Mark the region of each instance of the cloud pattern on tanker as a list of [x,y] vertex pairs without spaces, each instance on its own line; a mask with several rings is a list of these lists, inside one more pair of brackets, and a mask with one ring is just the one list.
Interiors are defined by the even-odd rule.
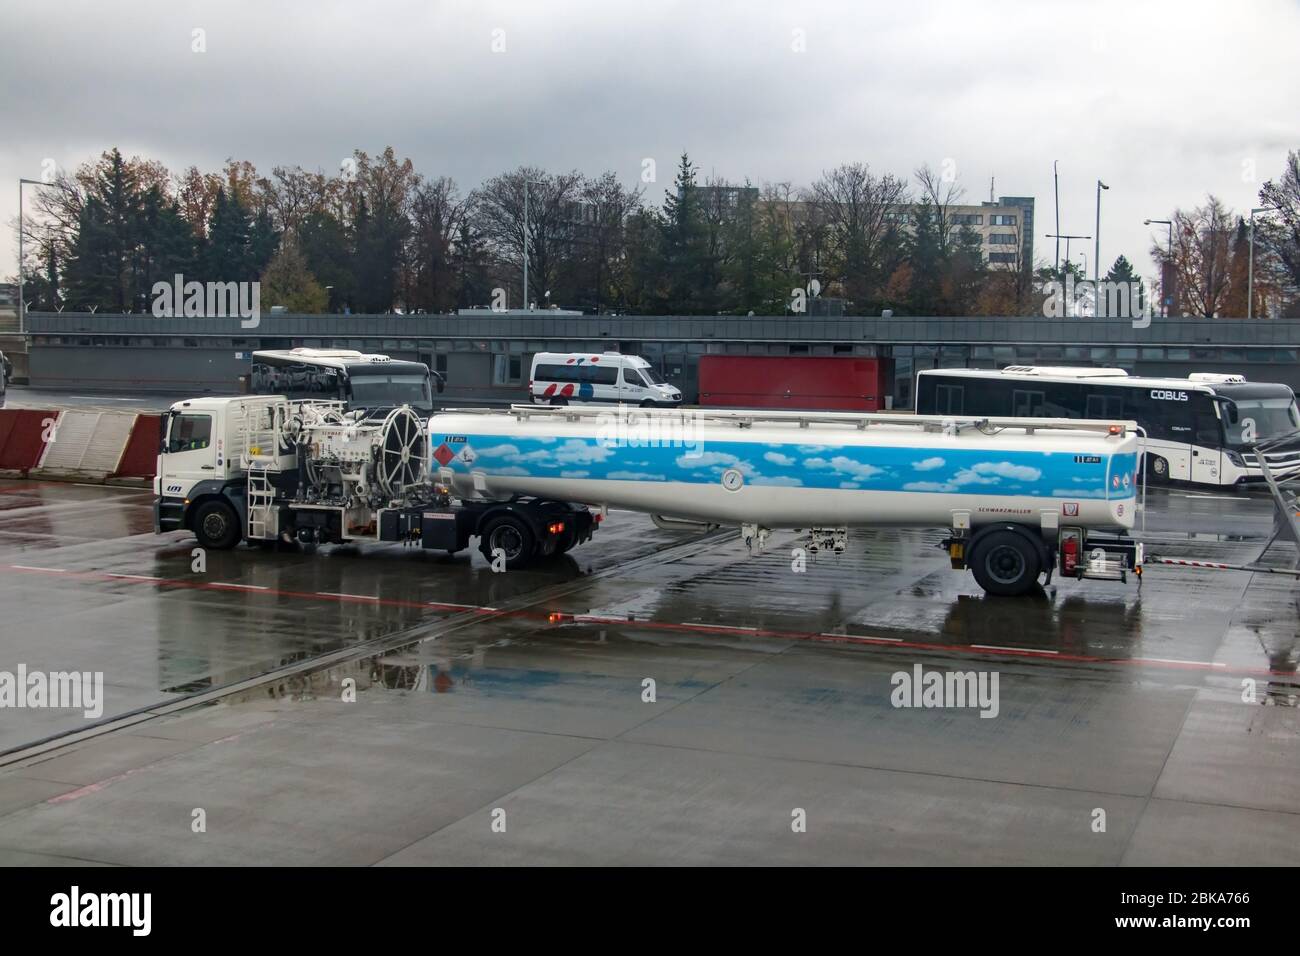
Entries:
[[1136,455],[1112,456],[1111,485],[1107,486],[1107,455],[1098,461],[1080,462],[1068,453],[1006,451],[992,455],[986,450],[947,448],[867,447],[811,445],[775,446],[769,443],[713,442],[706,451],[686,455],[679,447],[608,447],[595,438],[539,439],[492,435],[461,436],[455,446],[442,443],[434,436],[434,457],[439,465],[461,472],[476,470],[503,476],[657,482],[717,483],[725,471],[739,471],[747,485],[901,491],[923,493],[965,493],[1000,496],[1025,495],[1075,499],[1131,498],[1136,494]]

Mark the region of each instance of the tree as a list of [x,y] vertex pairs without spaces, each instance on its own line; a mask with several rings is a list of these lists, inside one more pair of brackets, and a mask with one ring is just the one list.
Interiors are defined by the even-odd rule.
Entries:
[[[1180,314],[1212,318],[1219,314],[1224,305],[1230,285],[1229,266],[1229,246],[1233,215],[1215,196],[1209,194],[1206,204],[1187,211],[1177,209],[1171,217],[1173,224],[1173,246],[1171,258],[1178,285],[1175,311]],[[1152,257],[1158,259],[1166,253],[1157,245],[1152,246]]]
[[296,240],[290,234],[281,244],[279,249],[268,265],[261,278],[260,299],[263,307],[284,306],[289,312],[313,314],[323,312],[327,305],[326,292],[311,273]]
[[1280,280],[1291,300],[1287,314],[1293,313],[1300,302],[1300,150],[1292,150],[1288,154],[1282,175],[1279,179],[1266,182],[1258,194],[1262,205],[1274,210],[1271,216],[1255,216],[1256,239],[1255,243],[1256,269],[1260,267],[1259,259],[1263,250],[1265,262],[1274,259],[1279,265]]
[[686,153],[682,153],[672,189],[666,193],[661,222],[662,231],[661,242],[662,266],[664,270],[665,308],[671,314],[706,314],[713,300],[713,289],[708,285],[713,263],[708,262],[708,240],[702,206],[703,202],[696,179],[697,168]]
[[836,283],[844,296],[860,304],[877,301],[888,275],[883,253],[887,244],[896,244],[898,236],[894,229],[896,217],[909,200],[907,184],[891,174],[876,177],[864,163],[849,163],[824,173],[813,185],[808,197],[825,226],[832,253],[827,263],[829,281]]
[[455,307],[459,298],[459,276],[455,259],[456,243],[466,214],[466,203],[460,199],[454,182],[445,176],[435,180],[423,182],[415,190],[412,202],[412,228],[407,259],[410,274],[406,283],[408,291],[404,303],[408,309],[435,312],[447,311]]
[[178,203],[164,195],[162,187],[154,185],[145,193],[139,233],[138,268],[143,288],[151,290],[156,281],[172,281],[174,275],[190,272],[194,264],[195,254],[195,239],[190,225],[183,217]]
[[340,310],[355,301],[355,290],[348,236],[344,227],[332,213],[322,209],[307,214],[297,230],[296,243],[305,260],[308,270],[322,283],[329,287],[327,309],[331,311]]
[[223,186],[218,188],[213,206],[207,239],[199,255],[200,279],[206,282],[250,281],[257,278],[250,251],[251,220],[247,209],[237,196],[229,196]]

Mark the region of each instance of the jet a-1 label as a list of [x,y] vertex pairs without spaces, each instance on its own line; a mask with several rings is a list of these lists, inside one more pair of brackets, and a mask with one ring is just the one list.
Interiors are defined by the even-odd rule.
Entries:
[[461,435],[448,435],[444,437],[444,442],[448,444],[465,443],[467,440],[467,436]]
[[1101,456],[1089,455],[1074,455],[1074,463],[1094,464],[1098,464],[1102,461]]

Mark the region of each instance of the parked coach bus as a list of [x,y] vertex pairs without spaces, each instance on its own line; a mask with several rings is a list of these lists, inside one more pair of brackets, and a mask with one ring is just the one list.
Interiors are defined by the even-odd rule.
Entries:
[[1248,382],[1241,374],[1195,373],[1186,379],[1131,377],[1123,369],[1013,366],[1001,370],[955,369],[924,370],[917,374],[916,413],[937,414],[1135,420],[1146,430],[1145,458],[1150,478],[1214,486],[1236,485],[1264,480],[1254,454],[1245,448],[1255,442],[1276,441],[1265,455],[1271,471],[1278,480],[1300,476],[1300,419],[1293,390],[1282,384]]
[[375,409],[409,405],[427,419],[434,411],[433,393],[443,391],[444,379],[421,362],[394,360],[385,355],[367,354],[352,350],[296,348],[291,350],[255,351],[248,381],[248,393],[260,395],[281,395],[291,399],[333,400],[346,402],[349,409]]

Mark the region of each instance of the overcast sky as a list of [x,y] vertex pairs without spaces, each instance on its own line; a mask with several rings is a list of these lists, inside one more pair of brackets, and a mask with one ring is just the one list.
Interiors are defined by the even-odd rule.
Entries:
[[[1037,197],[1035,255],[1045,263],[1053,256],[1053,160],[1060,160],[1062,233],[1093,234],[1095,181],[1105,179],[1101,234],[1104,265],[1123,252],[1149,275],[1152,230],[1141,223],[1199,203],[1211,191],[1240,212],[1250,210],[1262,181],[1279,175],[1287,149],[1300,148],[1300,6],[1293,0],[1062,2],[673,2],[658,0],[326,2],[6,0],[0,8],[0,223],[15,219],[18,177],[40,178],[44,159],[71,169],[112,146],[180,168],[218,169],[227,157],[252,160],[263,173],[280,164],[332,171],[357,147],[373,153],[390,144],[427,176],[451,175],[464,189],[522,162],[595,174],[612,168],[629,184],[638,182],[645,157],[658,164],[646,198],[659,203],[681,150],[688,150],[706,175],[807,185],[824,169],[851,160],[900,175],[951,159],[970,203],[985,200],[993,176],[997,194]],[[8,227],[0,238],[0,275],[16,273],[16,238]],[[191,52],[195,29],[205,30],[206,52]]]

